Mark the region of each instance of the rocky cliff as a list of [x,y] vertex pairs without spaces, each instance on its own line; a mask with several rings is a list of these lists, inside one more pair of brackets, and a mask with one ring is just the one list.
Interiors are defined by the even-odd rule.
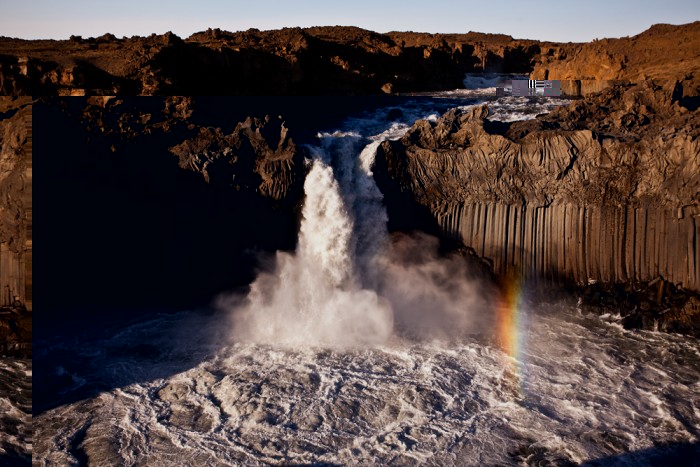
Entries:
[[566,85],[578,86],[581,93],[597,92],[614,80],[622,80],[628,82],[635,82],[651,78],[659,80],[683,79],[685,96],[697,96],[700,89],[700,63],[698,51],[700,47],[700,22],[677,26],[665,24],[656,24],[646,31],[634,36],[615,39],[603,39],[581,44],[557,44],[542,48],[542,52],[534,64],[531,74],[532,79],[544,79],[577,80]]
[[436,122],[420,121],[399,141],[383,143],[378,152],[376,174],[389,208],[389,216],[413,219],[413,227],[430,229],[433,221],[442,233],[455,238],[491,263],[495,272],[501,276],[513,274],[567,284],[648,282],[660,277],[685,290],[700,292],[700,115],[683,106],[683,88],[678,82],[658,84],[648,80],[638,85],[618,86],[530,121],[507,123],[489,121],[487,104],[466,111],[452,110]]
[[42,309],[55,311],[44,315],[39,325],[45,330],[71,320],[86,320],[110,313],[95,313],[113,306],[125,309],[176,309],[207,304],[217,293],[247,285],[264,264],[258,261],[269,253],[295,248],[305,169],[303,152],[288,135],[283,119],[260,116],[239,119],[240,110],[230,110],[222,118],[216,112],[234,106],[230,103],[215,110],[194,98],[94,98],[43,98],[34,106],[34,125],[43,136],[35,152],[42,162],[36,174],[39,244],[37,275],[42,291]]
[[31,321],[32,295],[32,98],[0,98],[0,354],[31,355]]
[[303,158],[292,140],[287,136],[288,130],[281,119],[275,122],[267,115],[264,119],[248,118],[243,122],[238,123],[231,134],[224,135],[220,128],[201,127],[196,136],[170,148],[171,152],[179,158],[179,167],[201,173],[205,182],[233,186],[239,191],[242,186],[248,189],[252,188],[264,197],[279,201],[298,201],[300,187],[303,183]]
[[404,32],[381,34],[353,27],[290,28],[270,31],[251,30],[233,33],[212,29],[182,39],[172,33],[119,39],[109,34],[95,38],[73,37],[68,41],[0,39],[0,94],[11,95],[191,95],[206,93],[213,95],[294,95],[373,94],[440,90],[459,88],[466,72],[530,72],[534,78],[569,79],[564,91],[586,94],[607,87],[607,80],[636,80],[642,78],[678,78],[696,83],[700,61],[696,52],[700,40],[700,22],[680,26],[658,25],[633,38],[611,39],[585,44],[565,44],[514,39],[510,36],[478,33],[456,34],[435,34]]

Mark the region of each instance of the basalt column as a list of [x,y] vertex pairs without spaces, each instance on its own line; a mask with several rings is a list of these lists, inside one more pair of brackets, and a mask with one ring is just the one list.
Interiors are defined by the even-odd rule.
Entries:
[[482,204],[452,204],[436,216],[443,232],[459,240],[478,254],[492,262],[494,270],[499,275],[517,272],[527,279],[541,278],[558,282],[572,282],[583,283],[593,280],[620,282],[631,280],[648,281],[660,276],[687,289],[700,290],[700,251],[697,246],[700,235],[700,216],[677,210],[647,207],[619,207],[579,206],[572,204],[557,204],[541,207],[488,203]]
[[31,310],[32,304],[32,115],[30,98],[1,98],[0,103],[0,307],[10,306],[22,304]]

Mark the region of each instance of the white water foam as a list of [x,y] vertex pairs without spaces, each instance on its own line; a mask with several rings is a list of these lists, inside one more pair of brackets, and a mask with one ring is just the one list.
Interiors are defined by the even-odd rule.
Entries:
[[535,119],[538,115],[549,113],[556,107],[569,105],[570,100],[566,98],[554,97],[503,97],[494,102],[489,105],[489,114],[488,119],[497,121],[508,122]]
[[[572,465],[616,455],[620,457],[590,465],[688,465],[655,460],[643,450],[674,443],[700,442],[700,389],[697,339],[659,333],[613,330],[596,317],[580,316],[573,303],[525,304],[521,313],[528,313],[527,348],[522,360],[522,376],[512,372],[511,359],[483,337],[471,336],[456,342],[396,342],[389,346],[340,352],[305,348],[284,350],[253,344],[225,345],[192,366],[162,377],[162,367],[178,366],[183,354],[202,353],[202,341],[190,331],[202,316],[153,317],[152,328],[170,330],[169,321],[180,320],[191,336],[158,335],[155,342],[164,347],[161,355],[146,359],[126,353],[136,342],[151,343],[155,336],[142,325],[122,329],[121,359],[107,355],[89,363],[103,372],[103,386],[115,385],[95,396],[42,413],[34,418],[36,465],[75,465],[80,457],[100,460],[99,465],[288,465],[313,464],[374,465],[427,463],[448,466],[481,465]],[[122,385],[116,382],[151,368],[157,377]],[[104,329],[104,336],[113,344],[114,329]]]
[[407,124],[394,122],[385,130],[365,138],[359,135],[388,125],[382,115],[376,115],[348,122],[351,129],[319,134],[319,145],[310,148],[311,168],[305,182],[305,200],[297,250],[294,254],[278,252],[274,272],[261,274],[252,286],[250,294],[241,307],[224,299],[221,306],[233,309],[234,339],[281,346],[317,346],[342,348],[384,344],[392,337],[395,326],[416,335],[442,337],[482,324],[472,316],[481,315],[485,304],[478,292],[479,286],[466,279],[467,272],[459,260],[438,259],[436,240],[422,236],[406,237],[391,245],[386,226],[388,220],[381,193],[374,180],[372,170],[377,149],[384,140],[401,138],[410,129]]
[[0,434],[0,462],[4,465],[29,465],[32,453],[32,360],[1,358],[0,363]]

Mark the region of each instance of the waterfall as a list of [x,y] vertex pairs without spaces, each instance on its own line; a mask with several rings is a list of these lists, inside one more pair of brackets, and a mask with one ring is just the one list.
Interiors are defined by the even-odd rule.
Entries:
[[[234,309],[234,339],[278,346],[364,347],[385,344],[396,332],[401,336],[415,338],[439,338],[453,336],[483,328],[491,315],[484,295],[486,288],[470,279],[464,260],[458,257],[445,258],[438,255],[438,240],[424,235],[403,235],[390,240],[383,197],[373,178],[372,169],[377,149],[383,140],[400,138],[408,129],[408,125],[395,123],[383,132],[375,133],[385,122],[370,118],[353,122],[360,131],[325,133],[319,134],[319,144],[310,148],[311,167],[304,184],[305,200],[296,253],[277,252],[275,270],[259,275],[242,304],[235,300],[222,306]],[[375,135],[368,138],[362,136],[362,132]]]
[[367,140],[357,134],[320,135],[321,145],[311,148],[311,168],[304,185],[305,201],[297,251],[293,254],[278,251],[276,271],[262,275],[253,283],[245,307],[235,314],[235,330],[237,338],[279,345],[314,345],[342,347],[383,343],[390,336],[393,326],[393,316],[390,303],[376,292],[379,259],[387,245],[386,212],[382,203],[382,196],[373,180],[370,168],[380,140],[374,141],[362,149]]

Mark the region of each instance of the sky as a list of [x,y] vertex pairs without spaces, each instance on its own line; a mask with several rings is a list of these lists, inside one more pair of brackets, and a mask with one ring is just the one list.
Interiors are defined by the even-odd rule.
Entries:
[[379,32],[406,31],[441,33],[465,33],[471,31],[507,34],[517,38],[567,42],[579,42],[608,37],[621,37],[635,35],[657,23],[682,24],[700,20],[700,0],[638,0],[634,1],[598,0],[571,1],[567,0],[503,0],[499,1],[409,0],[347,0],[340,2],[317,0],[272,0],[248,1],[232,0],[116,0],[0,0],[0,36],[18,37],[28,39],[66,39],[72,35],[95,37],[110,32],[118,37],[150,34],[171,31],[183,38],[209,28],[237,31],[255,28],[263,30],[297,26],[352,25]]

